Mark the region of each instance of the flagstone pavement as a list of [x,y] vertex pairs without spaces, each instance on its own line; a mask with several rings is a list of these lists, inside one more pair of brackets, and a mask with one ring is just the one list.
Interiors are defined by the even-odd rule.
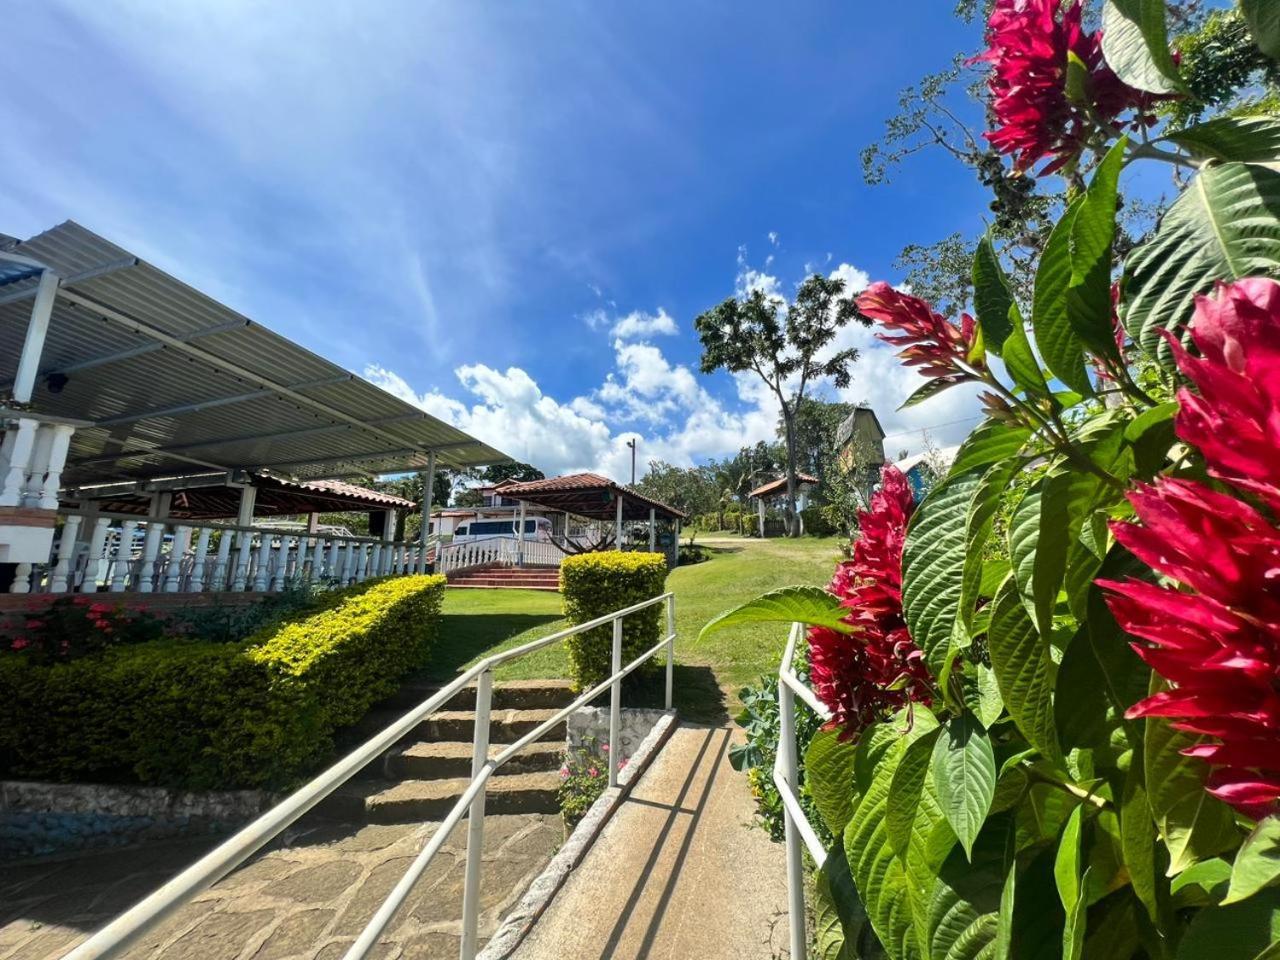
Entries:
[[[127,953],[129,960],[287,960],[298,958],[339,959],[437,825],[431,823],[411,825],[326,826],[291,835],[181,908]],[[35,960],[60,957],[76,943],[202,854],[215,840],[186,840],[22,864],[0,864],[0,958]],[[373,956],[385,960],[455,958],[458,954],[466,833],[465,826],[456,830],[420,880]],[[557,816],[528,814],[486,817],[480,933],[486,939],[550,859],[563,838]]]

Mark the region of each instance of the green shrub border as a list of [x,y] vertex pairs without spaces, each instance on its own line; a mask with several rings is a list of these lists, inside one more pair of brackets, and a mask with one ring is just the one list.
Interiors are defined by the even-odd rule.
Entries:
[[359,720],[369,706],[393,692],[402,676],[424,662],[436,635],[445,581],[442,576],[406,576],[373,581],[322,595],[317,608],[275,624],[238,643],[224,644],[172,639],[119,647],[66,663],[39,666],[18,655],[0,657],[0,771],[4,776],[61,781],[133,782],[187,789],[286,788],[328,758],[334,730]]

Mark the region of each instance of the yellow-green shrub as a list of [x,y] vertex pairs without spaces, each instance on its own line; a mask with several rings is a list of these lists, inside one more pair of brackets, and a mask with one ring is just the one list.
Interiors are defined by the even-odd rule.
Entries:
[[[610,551],[567,556],[560,567],[560,584],[566,618],[573,624],[580,624],[664,593],[667,570],[665,558],[662,554]],[[612,627],[605,625],[571,637],[567,642],[571,677],[578,690],[586,689],[602,681],[612,673]],[[658,641],[660,624],[665,608],[661,603],[623,618],[623,664],[628,663]],[[637,671],[642,673],[653,666],[654,661]]]
[[371,582],[325,595],[314,610],[238,643],[223,644],[168,640],[118,647],[66,663],[39,666],[20,656],[0,656],[0,775],[54,780],[125,781],[193,789],[283,787],[312,771],[327,755],[335,728],[356,721],[371,704],[394,690],[397,681],[424,658],[435,633],[445,578],[413,576]]

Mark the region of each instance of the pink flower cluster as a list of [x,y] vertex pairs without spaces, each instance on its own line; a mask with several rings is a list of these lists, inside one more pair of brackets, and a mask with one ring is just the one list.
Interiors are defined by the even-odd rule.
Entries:
[[857,297],[856,305],[861,313],[874,320],[891,333],[878,333],[877,337],[886,343],[903,348],[898,355],[906,365],[918,367],[921,375],[954,383],[979,379],[974,372],[984,369],[983,360],[972,356],[977,336],[976,323],[970,315],[963,313],[959,325],[934,312],[928,303],[920,298],[898,291],[884,281],[876,281]]
[[934,686],[921,652],[911,639],[901,609],[901,560],[907,522],[914,508],[914,497],[906,477],[892,465],[883,467],[881,488],[872,496],[870,509],[859,514],[859,538],[854,542],[853,559],[839,565],[828,589],[850,610],[844,621],[859,628],[853,635],[822,627],[811,628],[809,635],[810,680],[818,697],[831,709],[843,739],[852,739],[872,721],[910,702],[930,703]]
[[[1280,513],[1280,284],[1266,279],[1249,279],[1218,287],[1215,298],[1199,297],[1191,332],[1199,357],[1172,343],[1180,368],[1197,390],[1180,390],[1177,436],[1200,449],[1210,474],[1233,488],[1227,494],[1195,480],[1163,478],[1128,495],[1139,522],[1113,524],[1114,536],[1138,558],[1178,585],[1164,586],[1136,580],[1099,582],[1120,625],[1139,640],[1134,649],[1171,687],[1130,707],[1127,717],[1166,717],[1175,728],[1207,738],[1184,752],[1205,759],[1211,766],[1209,791],[1249,816],[1261,817],[1280,809],[1280,531],[1275,522]],[[1255,497],[1270,514],[1243,497]]]

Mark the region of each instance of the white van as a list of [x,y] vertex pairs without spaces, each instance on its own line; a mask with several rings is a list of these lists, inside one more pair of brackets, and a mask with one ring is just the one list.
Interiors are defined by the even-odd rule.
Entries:
[[[452,539],[452,543],[469,542],[496,537],[516,538],[519,519],[510,520],[475,520],[462,523],[455,529]],[[552,524],[548,518],[525,518],[523,539],[527,541],[547,541],[551,539]]]

